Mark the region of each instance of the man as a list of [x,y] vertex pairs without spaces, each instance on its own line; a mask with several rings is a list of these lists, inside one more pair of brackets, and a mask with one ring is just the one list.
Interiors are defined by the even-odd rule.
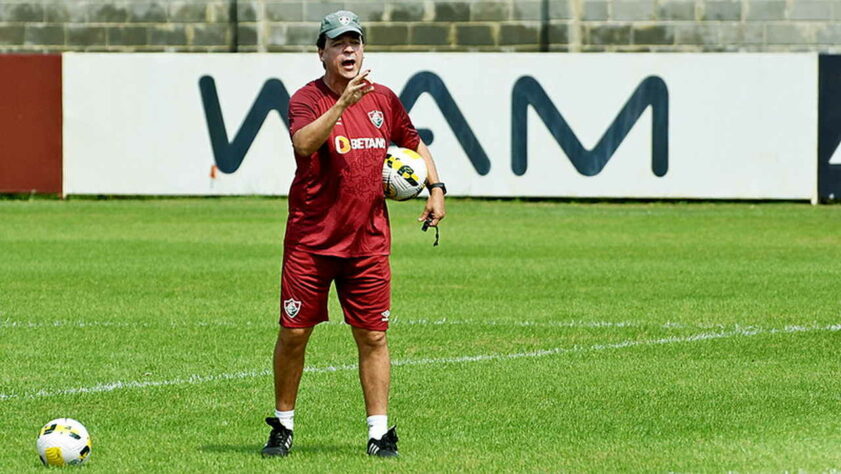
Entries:
[[398,456],[396,428],[388,429],[387,410],[390,375],[390,361],[386,338],[390,308],[390,230],[381,177],[386,148],[390,142],[415,150],[424,158],[429,172],[430,194],[419,220],[435,227],[445,215],[444,196],[447,190],[439,180],[431,154],[419,137],[399,99],[390,89],[369,80],[370,70],[362,70],[364,37],[357,15],[347,11],[338,11],[323,18],[317,42],[318,54],[325,71],[324,76],[305,85],[292,96],[289,105],[290,129],[297,167],[289,196],[289,214],[286,231],[281,286],[281,325],[274,353],[275,416],[265,419],[272,428],[268,441],[262,450],[263,456],[286,456],[292,446],[295,402],[303,369],[306,345],[315,325],[327,320],[327,296],[331,281],[335,284],[344,315],[358,347],[360,376],[369,427],[367,454],[385,457]]

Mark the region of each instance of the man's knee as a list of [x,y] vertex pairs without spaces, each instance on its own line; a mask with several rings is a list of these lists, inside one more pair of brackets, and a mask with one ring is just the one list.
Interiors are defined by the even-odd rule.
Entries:
[[387,343],[386,335],[386,331],[375,331],[358,328],[354,328],[353,331],[355,340],[360,348],[375,349],[386,347]]
[[290,328],[282,327],[279,332],[278,337],[278,346],[287,351],[296,351],[303,350],[306,346],[313,328]]

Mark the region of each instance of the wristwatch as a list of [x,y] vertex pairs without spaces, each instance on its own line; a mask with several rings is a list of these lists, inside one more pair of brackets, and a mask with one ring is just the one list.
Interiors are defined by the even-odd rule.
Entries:
[[440,188],[443,192],[444,196],[445,195],[447,194],[447,190],[445,184],[442,182],[438,182],[436,183],[428,184],[427,187],[430,192],[434,188]]

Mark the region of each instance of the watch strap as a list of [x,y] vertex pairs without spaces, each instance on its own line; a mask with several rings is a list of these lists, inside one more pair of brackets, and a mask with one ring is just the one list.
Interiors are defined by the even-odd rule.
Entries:
[[438,182],[436,183],[432,183],[427,186],[430,191],[434,188],[440,188],[443,192],[444,196],[445,195],[447,194],[447,190],[445,184],[442,182]]

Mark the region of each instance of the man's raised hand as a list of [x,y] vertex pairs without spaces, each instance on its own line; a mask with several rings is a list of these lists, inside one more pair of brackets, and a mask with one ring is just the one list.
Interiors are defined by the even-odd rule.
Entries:
[[359,74],[349,81],[339,100],[346,108],[360,101],[363,96],[374,90],[374,86],[366,78],[372,70],[368,69]]

